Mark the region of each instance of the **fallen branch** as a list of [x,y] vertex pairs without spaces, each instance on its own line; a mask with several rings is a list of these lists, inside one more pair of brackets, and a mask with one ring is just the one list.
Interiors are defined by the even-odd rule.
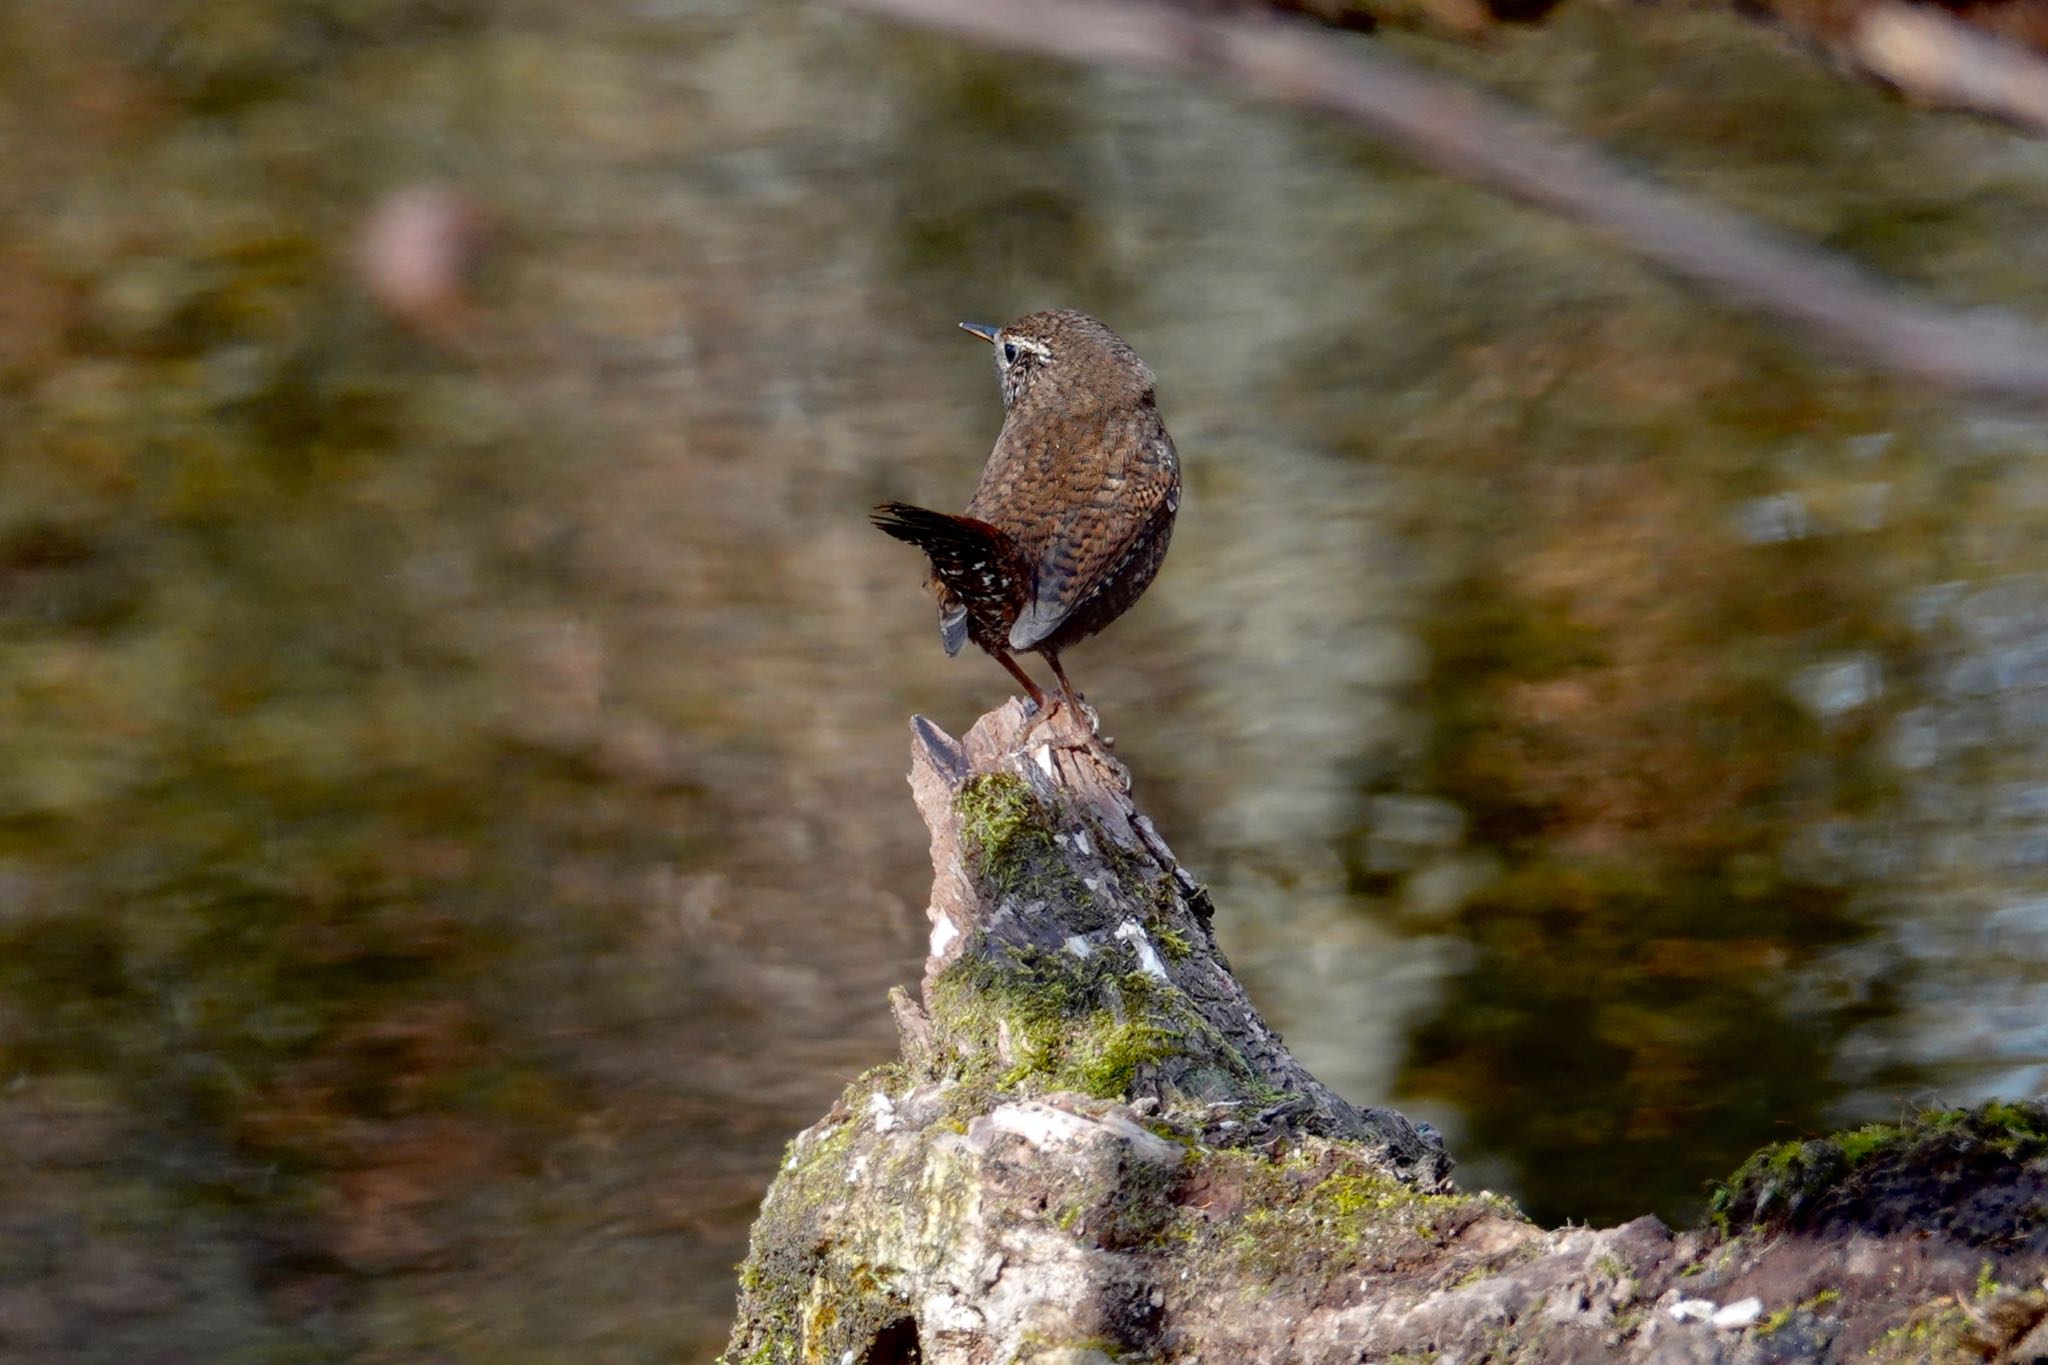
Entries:
[[2010,314],[1953,310],[1922,301],[1851,264],[1736,214],[1640,177],[1562,130],[1500,101],[1415,69],[1363,40],[1336,37],[1282,22],[1205,17],[1135,0],[839,0],[851,7],[956,33],[971,39],[1081,61],[1208,77],[1293,104],[1337,114],[1429,166],[1580,222],[1668,270],[1766,315],[1792,322],[1842,351],[1915,379],[1966,391],[2034,400],[2048,399],[2048,334]]

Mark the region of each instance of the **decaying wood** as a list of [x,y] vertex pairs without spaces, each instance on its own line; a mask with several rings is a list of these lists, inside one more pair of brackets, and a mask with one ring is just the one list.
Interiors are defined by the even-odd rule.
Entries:
[[[927,1002],[940,990],[940,978],[970,958],[975,969],[1001,974],[1040,971],[1048,960],[1076,965],[1127,959],[1132,969],[1106,991],[1169,997],[1173,1005],[1146,1014],[1134,1001],[1110,999],[1109,1009],[1126,1013],[1125,1025],[1149,1029],[1148,1017],[1174,1029],[1178,1045],[1134,1065],[1132,1095],[1171,1104],[1183,1098],[1231,1108],[1230,1122],[1283,1127],[1371,1143],[1400,1171],[1431,1187],[1449,1172],[1440,1144],[1391,1110],[1357,1110],[1306,1072],[1254,1010],[1214,944],[1206,892],[1176,861],[1149,821],[1131,802],[1128,773],[1062,711],[1028,738],[1023,704],[1015,702],[979,723],[957,744],[921,717],[915,722],[911,787],[918,808],[932,834],[934,873],[931,944],[923,985]],[[984,798],[1016,802],[1047,827],[1026,832],[999,850],[961,848],[960,794],[976,779],[1008,779],[1000,790],[984,787]],[[950,1037],[943,1016],[932,1030],[939,1047],[973,1048],[977,1039]]]
[[[839,0],[843,4],[986,42],[1076,60],[1203,77],[1344,119],[1435,170],[1493,189],[1592,228],[1667,271],[1764,316],[1783,319],[1842,353],[1897,373],[1951,388],[2038,402],[2048,398],[2048,335],[2014,315],[1943,307],[1817,247],[1804,244],[1737,213],[1637,175],[1566,131],[1502,101],[1419,69],[1368,42],[1346,40],[1296,24],[1206,15],[1143,0]],[[2007,75],[1999,88],[2009,95],[2020,78]],[[1902,46],[1894,29],[1887,52]]]
[[1133,803],[1126,770],[1068,716],[1034,728],[1013,702],[955,741],[921,718],[913,724],[912,789],[933,841],[932,939],[919,1001],[895,992],[902,1058],[855,1081],[832,1112],[793,1142],[756,1225],[726,1365],[1158,1361],[1291,1362],[1546,1360],[1698,1362],[2024,1358],[2035,1335],[2048,1342],[2048,1127],[2039,1108],[2008,1106],[1760,1153],[1722,1197],[1723,1227],[1676,1235],[1651,1217],[1609,1230],[1536,1228],[1500,1197],[1455,1191],[1440,1141],[1388,1108],[1356,1108],[1309,1076],[1257,1014],[1215,946],[1209,898]]

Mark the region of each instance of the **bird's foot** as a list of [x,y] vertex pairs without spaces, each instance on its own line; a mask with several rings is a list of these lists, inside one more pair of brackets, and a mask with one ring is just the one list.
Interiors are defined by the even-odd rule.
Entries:
[[1069,729],[1077,733],[1078,742],[1071,741],[1065,746],[1078,749],[1096,746],[1108,747],[1110,740],[1101,734],[1099,714],[1082,695],[1068,686],[1063,686],[1060,697],[1064,709],[1075,719]]
[[1053,692],[1031,700],[1027,704],[1034,712],[1019,733],[1017,744],[1020,749],[1041,741],[1058,750],[1080,752],[1099,750],[1108,753],[1113,742],[1100,731],[1099,718],[1094,708],[1078,697],[1065,697]]
[[1025,704],[1031,714],[1019,736],[1020,747],[1029,740],[1038,729],[1050,721],[1064,709],[1058,696],[1039,693],[1026,699]]

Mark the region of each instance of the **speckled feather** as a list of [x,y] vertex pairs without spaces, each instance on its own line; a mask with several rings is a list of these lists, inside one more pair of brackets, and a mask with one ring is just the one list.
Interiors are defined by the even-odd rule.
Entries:
[[894,501],[878,505],[871,520],[880,530],[923,549],[932,562],[931,586],[939,601],[942,640],[949,655],[956,655],[967,639],[990,651],[1003,648],[1022,604],[1015,585],[1030,578],[1030,565],[1007,534],[976,518],[946,514]]
[[[1180,474],[1177,453],[1158,413],[1152,373],[1122,339],[1085,313],[1056,312],[1028,315],[1002,328],[996,357],[1007,401],[1006,420],[966,512],[1005,531],[1033,567],[1032,584],[1008,636],[1012,650],[1030,651],[1048,642],[1060,648],[1104,628],[1148,587],[1165,550],[1179,502]],[[1047,348],[1036,375],[1014,385],[999,348],[1007,339]]]
[[875,523],[891,535],[918,545],[931,557],[943,639],[951,653],[968,637],[1012,669],[1009,652],[1040,652],[1056,662],[1059,650],[1102,629],[1128,609],[1155,577],[1169,543],[1181,493],[1178,457],[1156,407],[1153,375],[1131,348],[1099,321],[1075,311],[1029,314],[999,329],[969,328],[993,342],[1006,419],[964,517],[888,502],[877,509]]

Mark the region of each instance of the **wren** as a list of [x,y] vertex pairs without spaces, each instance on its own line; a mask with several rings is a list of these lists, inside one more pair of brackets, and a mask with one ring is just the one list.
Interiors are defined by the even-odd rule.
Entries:
[[1104,629],[1130,607],[1154,580],[1168,547],[1182,490],[1178,456],[1156,406],[1154,375],[1125,342],[1092,316],[1065,310],[1028,314],[1000,328],[966,322],[961,328],[992,343],[1005,412],[1004,424],[964,515],[953,515],[891,501],[873,509],[878,528],[923,550],[931,561],[929,585],[938,600],[940,638],[952,656],[970,639],[1016,677],[1043,718],[1055,707],[1013,656],[1034,651],[1047,659],[1066,705],[1081,715],[1080,700],[1059,660],[1063,649]]

